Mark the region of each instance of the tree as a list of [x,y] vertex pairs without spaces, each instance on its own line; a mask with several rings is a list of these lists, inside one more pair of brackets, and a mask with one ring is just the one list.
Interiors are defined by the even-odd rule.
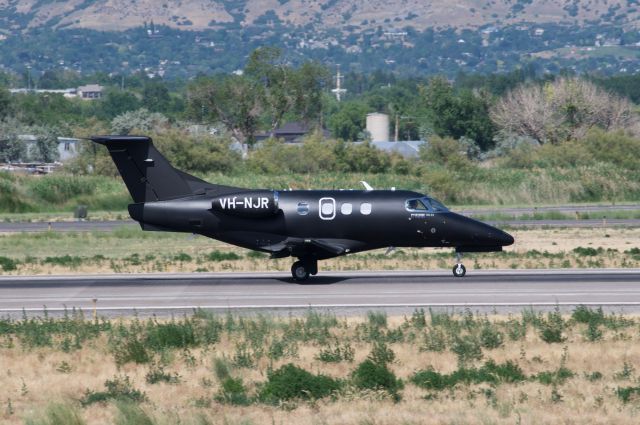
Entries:
[[566,140],[582,139],[589,130],[597,127],[608,131],[621,130],[637,134],[640,130],[638,115],[634,112],[633,107],[628,100],[611,94],[584,79],[574,78],[561,78],[543,85],[522,85],[503,96],[491,110],[491,118],[502,132],[530,137],[541,143],[559,143]]
[[149,81],[144,86],[142,92],[142,102],[145,108],[152,112],[166,112],[170,110],[171,100],[168,89],[162,81]]
[[42,125],[44,126],[32,126],[26,129],[36,137],[36,148],[31,154],[31,161],[47,163],[52,163],[59,159],[58,142],[58,137],[60,134],[60,130],[55,127]]
[[262,47],[252,52],[245,68],[245,74],[256,81],[263,89],[261,93],[265,111],[270,115],[270,126],[272,131],[281,125],[285,115],[292,114],[299,119],[310,121],[317,119],[321,112],[321,104],[322,91],[328,78],[328,72],[325,67],[313,62],[306,62],[298,70],[284,64],[281,49],[270,47]]
[[114,133],[124,135],[128,134],[133,130],[141,131],[146,133],[151,132],[158,132],[167,125],[168,119],[162,114],[155,112],[149,112],[146,108],[142,108],[135,111],[126,112],[114,118],[111,123],[111,128]]
[[11,101],[11,95],[8,90],[4,89],[5,88],[0,88],[0,120],[10,115],[11,111],[12,102]]
[[492,146],[495,128],[489,117],[489,96],[476,94],[470,90],[462,90],[459,94],[454,92],[453,88],[448,81],[441,77],[436,77],[431,79],[426,87],[421,87],[422,96],[425,103],[428,117],[433,129],[439,136],[457,138],[466,137],[475,141],[481,149],[486,150]]
[[140,102],[134,93],[126,91],[122,91],[114,89],[108,89],[99,104],[102,113],[101,115],[108,119],[112,119],[117,116],[126,112],[134,111],[140,108]]
[[187,100],[188,115],[199,122],[217,123],[222,122],[236,139],[242,143],[253,144],[259,118],[262,110],[260,101],[262,94],[261,86],[251,79],[245,76],[231,75],[232,76],[203,77],[199,78],[188,87]]
[[371,111],[368,106],[362,102],[358,101],[349,101],[340,104],[340,109],[329,117],[328,126],[334,137],[349,141],[354,141],[359,139],[366,125],[366,114]]
[[18,137],[21,125],[15,118],[11,118],[0,121],[0,162],[17,162],[26,158],[26,150],[25,145]]

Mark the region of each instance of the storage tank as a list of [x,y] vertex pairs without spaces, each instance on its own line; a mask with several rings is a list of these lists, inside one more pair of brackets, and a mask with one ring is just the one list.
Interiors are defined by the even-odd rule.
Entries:
[[387,114],[379,113],[368,113],[366,119],[366,129],[370,134],[373,142],[389,141],[389,127],[390,129],[389,117]]

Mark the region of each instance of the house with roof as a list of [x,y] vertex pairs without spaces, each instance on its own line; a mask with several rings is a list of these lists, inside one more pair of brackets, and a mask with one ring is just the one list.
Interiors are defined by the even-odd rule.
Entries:
[[[316,130],[316,126],[303,121],[296,121],[287,123],[280,127],[272,131],[256,134],[256,141],[259,142],[270,138],[283,139],[285,143],[301,143],[306,136]],[[327,129],[322,129],[323,137],[327,138],[331,136]]]

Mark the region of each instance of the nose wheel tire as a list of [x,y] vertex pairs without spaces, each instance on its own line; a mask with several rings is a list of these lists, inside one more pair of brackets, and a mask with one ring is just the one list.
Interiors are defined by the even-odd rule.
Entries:
[[302,261],[297,261],[293,263],[291,270],[292,276],[296,281],[302,282],[306,281],[311,273],[310,268],[308,264]]
[[464,277],[466,274],[466,269],[464,265],[459,263],[455,265],[452,270],[455,277]]

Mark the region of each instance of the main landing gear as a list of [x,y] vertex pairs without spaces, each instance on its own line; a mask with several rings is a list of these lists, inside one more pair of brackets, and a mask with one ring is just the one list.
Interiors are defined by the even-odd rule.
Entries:
[[452,270],[455,277],[464,277],[466,274],[466,270],[465,266],[461,263],[462,259],[462,253],[458,252],[456,252],[456,264],[453,268]]
[[317,261],[312,259],[301,259],[298,261],[294,262],[291,268],[291,271],[293,279],[299,282],[306,281],[310,275],[316,275],[318,271],[317,265]]

